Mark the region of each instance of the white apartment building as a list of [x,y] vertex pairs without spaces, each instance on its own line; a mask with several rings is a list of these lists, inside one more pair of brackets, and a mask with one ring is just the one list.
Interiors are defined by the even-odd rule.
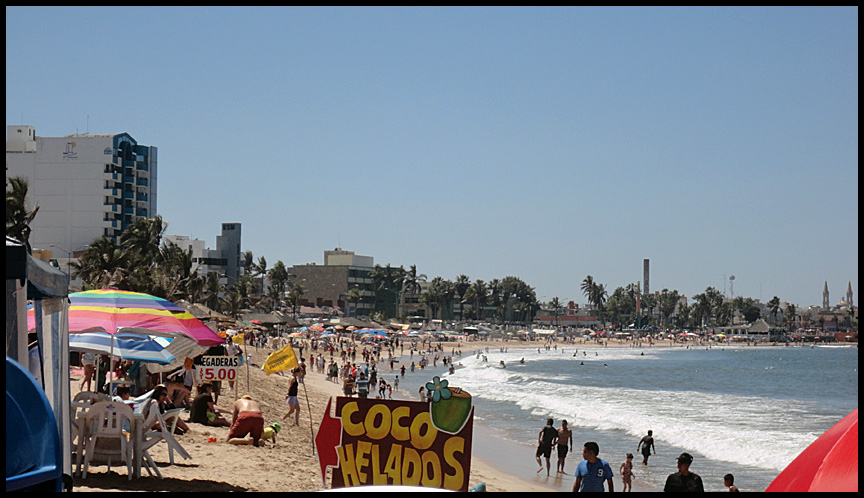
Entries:
[[69,258],[103,235],[116,241],[124,229],[140,218],[148,218],[157,214],[157,147],[141,145],[127,133],[111,134],[78,134],[61,137],[38,137],[33,126],[7,126],[6,155],[7,177],[25,177],[29,185],[28,199],[31,206],[38,206],[39,210],[31,226],[30,241],[32,248],[56,253],[59,266],[65,269]]

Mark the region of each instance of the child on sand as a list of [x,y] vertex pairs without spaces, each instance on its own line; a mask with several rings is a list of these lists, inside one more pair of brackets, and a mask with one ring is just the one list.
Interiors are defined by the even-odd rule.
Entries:
[[634,475],[632,471],[633,465],[633,454],[629,452],[626,456],[626,461],[622,463],[619,471],[621,473],[623,484],[623,492],[632,492],[632,476]]

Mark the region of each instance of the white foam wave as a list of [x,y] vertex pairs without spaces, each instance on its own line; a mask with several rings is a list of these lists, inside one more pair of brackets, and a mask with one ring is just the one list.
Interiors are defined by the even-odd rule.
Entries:
[[525,373],[500,368],[491,362],[466,362],[464,367],[451,376],[451,382],[465,389],[476,397],[494,401],[511,402],[535,416],[550,416],[571,420],[571,426],[610,430],[624,430],[638,440],[649,427],[654,431],[658,445],[665,443],[697,452],[711,459],[751,465],[767,469],[781,470],[820,434],[782,429],[799,418],[800,413],[813,413],[804,407],[798,409],[789,406],[789,401],[763,397],[710,394],[692,391],[662,391],[595,387],[549,382],[549,375],[541,379]]

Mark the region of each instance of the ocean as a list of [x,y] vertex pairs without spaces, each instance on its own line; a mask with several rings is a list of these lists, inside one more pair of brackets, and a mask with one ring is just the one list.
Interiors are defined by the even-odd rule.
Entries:
[[[475,455],[548,489],[570,490],[584,441],[598,442],[601,457],[609,462],[615,474],[616,491],[622,490],[618,469],[628,452],[634,454],[634,490],[661,490],[668,474],[676,471],[675,458],[684,450],[695,457],[691,470],[701,475],[707,491],[725,491],[722,475],[732,472],[741,491],[763,491],[779,472],[816,438],[858,406],[858,347],[831,346],[801,347],[742,346],[706,347],[579,348],[578,344],[550,350],[509,347],[506,353],[490,347],[485,359],[466,346],[454,374],[448,374],[439,361],[438,367],[410,372],[400,381],[400,389],[415,394],[421,384],[436,374],[472,394],[475,407]],[[564,418],[574,433],[574,449],[567,460],[565,476],[555,476],[556,454],[552,455],[552,478],[536,474],[534,455],[538,433],[550,416],[558,428]],[[644,467],[636,446],[649,429],[653,430],[657,452]]]

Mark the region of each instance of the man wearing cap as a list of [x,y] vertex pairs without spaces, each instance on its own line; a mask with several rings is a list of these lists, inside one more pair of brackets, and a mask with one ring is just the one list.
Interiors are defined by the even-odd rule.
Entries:
[[264,419],[259,404],[248,395],[244,395],[234,403],[232,418],[233,422],[226,440],[238,438],[245,438],[249,433],[252,436],[253,446],[258,447],[264,430]]
[[689,453],[683,452],[677,459],[678,472],[669,475],[664,487],[664,492],[704,492],[703,484],[700,476],[694,473],[689,470],[691,463],[692,465],[693,458]]

